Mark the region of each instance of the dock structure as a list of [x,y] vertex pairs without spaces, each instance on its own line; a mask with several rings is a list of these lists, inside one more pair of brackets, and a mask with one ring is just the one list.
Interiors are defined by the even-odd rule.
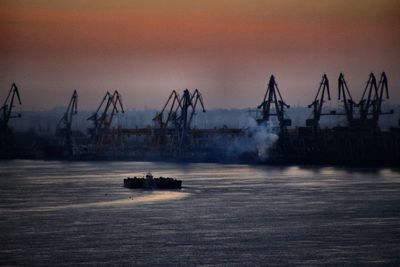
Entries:
[[[373,72],[369,76],[360,101],[355,102],[352,97],[347,83],[342,72],[338,77],[338,100],[342,100],[343,110],[331,110],[326,113],[322,112],[325,90],[330,101],[329,83],[325,73],[321,82],[315,99],[309,108],[313,108],[312,117],[306,121],[306,127],[296,127],[291,129],[286,133],[286,137],[279,140],[279,147],[272,155],[276,154],[289,162],[304,163],[341,164],[367,165],[374,164],[380,165],[385,164],[395,165],[400,163],[400,138],[398,126],[384,131],[379,126],[379,118],[383,115],[395,114],[393,110],[386,111],[381,108],[385,98],[390,99],[386,74],[383,72],[378,83]],[[346,117],[346,125],[327,128],[321,128],[318,123],[321,115],[342,116]]]
[[[130,128],[124,127],[116,122],[116,118],[125,112],[121,94],[116,90],[112,93],[106,92],[95,112],[87,119],[92,122],[86,133],[72,128],[73,117],[78,113],[78,92],[74,90],[65,112],[58,122],[54,136],[48,136],[44,144],[35,147],[35,157],[82,159],[121,159],[198,160],[223,161],[227,155],[232,156],[232,150],[237,159],[244,159],[249,162],[282,163],[351,164],[384,164],[395,165],[400,163],[400,126],[382,130],[378,123],[383,115],[395,115],[393,110],[385,110],[383,103],[389,96],[388,78],[383,71],[378,80],[374,73],[370,73],[359,102],[353,99],[349,84],[341,72],[337,80],[337,98],[342,108],[333,109],[325,104],[331,100],[332,87],[328,75],[324,73],[318,85],[315,97],[308,107],[311,111],[303,126],[292,126],[292,121],[286,112],[290,105],[285,102],[274,75],[269,76],[264,96],[257,108],[259,112],[255,117],[257,130],[246,128],[233,128],[222,125],[215,128],[197,128],[194,122],[198,112],[206,112],[204,100],[200,90],[183,89],[182,93],[173,90],[160,110],[152,119],[152,126]],[[18,88],[13,84],[1,110],[0,124],[1,128],[1,146],[5,148],[15,133],[9,127],[9,119],[21,117],[21,113],[17,113],[12,109],[17,105],[15,101],[21,104]],[[235,150],[234,144],[249,142],[255,144],[255,140],[260,131],[267,131],[278,136],[277,141],[267,146],[259,143],[248,150]],[[2,151],[1,158],[17,158],[21,155],[34,155],[27,152],[27,145],[22,143],[18,146]],[[322,116],[342,117],[346,124],[322,128],[320,123]],[[260,151],[255,150],[264,149],[261,154],[267,154],[269,158],[259,158]],[[260,142],[269,142],[267,139]]]

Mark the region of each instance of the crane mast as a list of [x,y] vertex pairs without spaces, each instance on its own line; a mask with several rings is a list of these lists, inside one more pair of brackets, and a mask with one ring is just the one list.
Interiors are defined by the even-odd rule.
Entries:
[[345,115],[348,122],[349,126],[352,126],[354,123],[354,107],[358,105],[354,102],[349,89],[346,81],[344,77],[343,73],[340,73],[338,80],[338,100],[342,100],[345,112],[344,114],[338,113],[336,114],[339,115]]
[[15,100],[17,100],[19,105],[21,105],[22,104],[18,88],[15,83],[13,83],[10,89],[2,107],[0,109],[1,110],[0,125],[1,130],[4,131],[8,130],[8,124],[10,119],[13,118],[17,118],[22,117],[20,113],[15,114],[13,113],[13,109],[15,106]]
[[[185,89],[181,97],[174,89],[171,94],[170,94],[163,108],[153,119],[157,128],[153,131],[156,133],[155,146],[159,147],[161,143],[166,143],[169,137],[172,141],[178,154],[184,151],[190,140],[190,132],[193,119],[196,114],[196,110],[199,103],[204,113],[205,109],[202,96],[199,90],[195,89],[192,94],[188,89]],[[166,119],[164,120],[164,115],[166,115]],[[173,125],[170,124],[172,120]]]
[[192,120],[196,112],[197,103],[200,102],[201,107],[203,112],[205,112],[204,104],[202,99],[202,95],[200,93],[197,88],[192,94],[188,89],[185,89],[183,93],[182,97],[180,101],[181,104],[180,115],[177,119],[178,130],[178,139],[179,151],[183,149],[185,144],[188,144],[189,134],[191,127]]
[[88,131],[88,132],[94,140],[97,143],[99,132],[99,128],[100,118],[103,113],[104,113],[105,107],[109,105],[111,100],[112,95],[107,91],[99,105],[95,112],[87,119],[93,121],[93,128],[89,128]]
[[72,145],[71,134],[72,136],[72,129],[71,131],[72,126],[73,116],[77,114],[77,112],[78,94],[76,90],[74,90],[68,105],[66,111],[63,116],[58,123],[56,127],[56,135],[61,135],[63,138],[63,142],[67,147],[71,147]]
[[179,128],[183,129],[182,130],[182,131],[186,131],[190,129],[192,120],[196,112],[197,103],[200,102],[201,107],[203,112],[206,112],[204,106],[203,99],[202,101],[202,96],[198,90],[197,88],[192,94],[188,89],[185,89],[182,97],[180,102],[181,104],[181,110],[179,118],[178,116],[178,120]]
[[[157,113],[153,120],[156,124],[156,128],[164,129],[168,128],[169,124],[169,123],[172,119],[175,123],[176,120],[178,109],[181,108],[181,102],[179,94],[174,90],[173,90],[163,108],[161,112]],[[167,117],[164,122],[164,115],[166,111],[168,111],[167,116]]]
[[[290,108],[290,106],[283,101],[282,97],[275,79],[274,75],[271,75],[265,95],[263,101],[257,108],[262,110],[262,117],[256,121],[260,124],[264,124],[269,122],[271,116],[276,116],[279,122],[280,128],[282,134],[286,132],[286,126],[291,126],[291,120],[287,118],[286,119],[285,108]],[[275,109],[274,112],[271,107],[273,105]]]
[[206,112],[204,105],[202,96],[198,89],[197,90],[196,88],[191,97],[192,106],[193,108],[189,118],[188,124],[190,128],[190,126],[192,122],[194,115],[196,115],[196,107],[199,102],[202,108],[202,112]]
[[386,115],[393,114],[394,110],[393,109],[387,112],[383,112],[382,109],[382,104],[384,100],[384,93],[386,97],[386,99],[389,99],[388,80],[385,72],[382,72],[379,83],[378,84],[377,90],[377,94],[375,97],[373,105],[373,115],[372,121],[373,119],[373,123],[376,127],[378,124],[380,115]]
[[385,115],[392,114],[395,112],[392,110],[385,112],[382,111],[382,105],[384,98],[389,99],[388,83],[386,74],[383,71],[378,84],[374,74],[372,72],[370,75],[360,101],[358,104],[359,110],[359,117],[357,121],[357,126],[363,128],[368,128],[377,129],[380,115]]
[[374,74],[370,72],[369,78],[366,85],[361,98],[358,104],[359,110],[359,124],[362,128],[363,127],[370,124],[374,124],[374,122],[370,117],[370,115],[373,115],[373,106],[376,105],[377,95],[378,97],[378,91],[376,79]]
[[88,120],[92,120],[94,123],[94,127],[88,130],[90,134],[91,134],[95,144],[99,147],[106,144],[115,144],[115,139],[111,130],[111,126],[114,118],[116,114],[120,112],[124,113],[124,110],[122,102],[122,97],[116,89],[113,94],[106,92],[106,93],[97,109],[93,115],[88,118]]
[[108,100],[104,110],[101,116],[100,115],[99,126],[102,129],[109,129],[111,126],[114,116],[119,112],[119,108],[122,113],[124,113],[124,110],[121,96],[118,91],[114,91],[113,95],[110,96]]
[[331,115],[335,114],[335,111],[331,111],[330,113],[322,113],[322,109],[323,105],[325,102],[325,94],[327,94],[328,100],[331,100],[330,96],[330,92],[329,81],[326,74],[324,74],[321,81],[315,98],[313,102],[309,105],[308,104],[308,108],[313,108],[312,114],[312,118],[306,120],[306,126],[309,126],[315,128],[313,129],[318,129],[319,127],[319,122],[322,115]]

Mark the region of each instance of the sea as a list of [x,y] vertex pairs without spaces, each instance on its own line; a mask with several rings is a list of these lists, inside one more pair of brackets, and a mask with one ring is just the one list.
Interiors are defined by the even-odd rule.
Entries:
[[[278,166],[195,163],[189,164],[121,161],[83,162],[60,161],[17,160],[13,161],[0,161],[0,266],[298,266],[383,266],[400,266],[400,170],[387,168],[351,168],[307,166]],[[123,188],[123,179],[127,177],[142,176],[150,171],[155,176],[173,177],[183,181],[182,190],[148,190]]]

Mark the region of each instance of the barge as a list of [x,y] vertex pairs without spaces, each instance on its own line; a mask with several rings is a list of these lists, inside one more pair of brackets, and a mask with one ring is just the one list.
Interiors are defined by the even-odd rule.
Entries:
[[150,172],[148,173],[147,173],[145,177],[136,177],[136,176],[132,178],[128,177],[129,178],[124,179],[124,187],[135,189],[139,188],[146,189],[181,189],[182,185],[182,181],[180,180],[168,177],[159,177],[155,178]]

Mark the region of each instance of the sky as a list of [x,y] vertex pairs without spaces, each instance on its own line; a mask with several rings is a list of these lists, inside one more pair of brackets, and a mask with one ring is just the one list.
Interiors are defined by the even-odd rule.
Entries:
[[396,0],[297,0],[206,0],[198,1],[176,0],[119,1],[91,0],[82,1],[32,0],[0,0],[0,101],[2,102],[13,81],[20,89],[24,109],[42,110],[66,105],[74,88],[79,92],[79,109],[92,109],[96,107],[107,90],[118,90],[122,95],[125,108],[130,109],[157,108],[161,109],[171,91],[197,88],[202,92],[206,108],[239,108],[256,107],[262,100],[269,76],[275,75],[284,100],[291,105],[306,105],[312,102],[323,73],[327,74],[331,83],[332,105],[337,105],[337,79],[340,72],[344,73],[354,97],[358,101],[370,72],[378,75],[385,70],[388,76],[392,104],[400,104],[400,1]]

